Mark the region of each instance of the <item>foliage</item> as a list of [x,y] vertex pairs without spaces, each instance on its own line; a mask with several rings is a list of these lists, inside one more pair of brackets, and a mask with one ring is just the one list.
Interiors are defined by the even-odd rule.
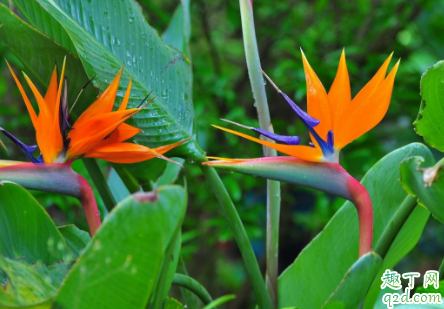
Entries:
[[[54,62],[61,64],[66,56],[70,108],[87,82],[92,79],[73,108],[71,123],[109,84],[123,64],[124,70],[115,105],[120,105],[130,78],[133,86],[129,105],[136,108],[149,93],[155,99],[129,122],[144,131],[134,138],[135,142],[153,148],[187,139],[186,143],[167,154],[185,167],[158,159],[126,165],[91,160],[73,163],[73,169],[92,185],[104,224],[92,238],[79,202],[71,197],[25,189],[0,177],[0,307],[13,308],[253,308],[257,305],[262,308],[381,308],[381,274],[387,269],[421,271],[426,267],[437,270],[444,255],[443,227],[429,215],[444,223],[442,160],[443,135],[444,73],[442,59],[444,6],[437,0],[394,1],[377,3],[370,1],[285,1],[271,4],[263,0],[254,1],[254,22],[262,69],[305,111],[306,86],[299,50],[301,46],[325,85],[333,81],[340,53],[345,47],[354,95],[370,78],[391,51],[402,60],[388,112],[382,123],[347,147],[341,154],[340,161],[349,174],[362,181],[372,200],[374,213],[373,252],[358,258],[358,221],[353,204],[340,198],[300,186],[282,183],[279,252],[279,271],[278,296],[266,293],[259,266],[267,266],[265,241],[267,214],[264,206],[267,201],[266,180],[236,173],[222,174],[222,183],[214,170],[200,170],[207,153],[221,157],[257,158],[262,155],[262,148],[233,136],[227,136],[211,127],[223,118],[259,128],[244,53],[241,19],[238,2],[117,0],[92,1],[34,0],[0,0],[0,51],[17,71],[22,70],[38,81],[38,89],[46,89]],[[35,143],[30,120],[4,61],[0,61],[0,127],[21,135],[28,146]],[[296,135],[304,129],[301,122],[295,122],[279,94],[270,91],[267,95],[275,133]],[[12,143],[2,137],[8,151],[0,150],[2,159],[25,160]],[[309,136],[304,135],[301,143],[307,143]],[[439,244],[430,246],[430,237]],[[424,141],[433,149],[418,143]],[[215,197],[221,201],[220,211]],[[276,296],[279,305],[272,304]]]

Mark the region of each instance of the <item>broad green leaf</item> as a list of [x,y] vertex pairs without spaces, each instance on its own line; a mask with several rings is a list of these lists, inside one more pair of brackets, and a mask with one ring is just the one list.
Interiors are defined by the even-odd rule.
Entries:
[[122,98],[129,78],[132,78],[132,93],[129,106],[135,108],[152,91],[153,102],[133,117],[133,123],[144,131],[134,138],[139,143],[152,147],[157,147],[191,138],[187,143],[169,154],[184,155],[200,159],[204,156],[195,141],[194,122],[194,113],[192,101],[192,90],[191,67],[189,59],[177,50],[165,44],[154,29],[147,24],[139,6],[134,0],[121,1],[117,0],[90,1],[86,2],[81,0],[66,1],[62,0],[37,0],[41,5],[63,26],[70,36],[80,56],[89,77],[96,76],[95,81],[101,90],[105,89],[123,64],[125,66],[118,98]]
[[[14,54],[22,63],[26,68],[26,73],[30,72],[42,85],[47,86],[56,61],[61,66],[66,55],[66,70],[65,74],[68,78],[69,95],[70,103],[74,101],[82,87],[87,83],[88,79],[79,59],[64,48],[25,22],[3,5],[0,3],[0,18],[2,25],[0,28],[0,39]],[[90,104],[98,91],[93,87],[89,85],[85,90],[78,105],[75,110],[86,104]],[[91,101],[85,100],[85,98],[91,99]]]
[[383,264],[378,274],[376,275],[370,290],[365,299],[364,309],[372,309],[377,299],[381,289],[381,278],[385,270],[393,268],[399,261],[405,255],[417,244],[427,221],[431,213],[422,206],[417,206],[407,220],[399,234],[398,234],[389,251],[383,261]]
[[74,225],[67,225],[58,228],[63,237],[68,248],[74,257],[78,258],[91,239],[90,235],[86,232],[79,229]]
[[0,309],[4,306],[8,308],[15,308],[40,304],[44,308],[49,308],[48,302],[57,292],[57,288],[46,280],[31,266],[22,261],[18,261],[9,259],[0,255],[0,270],[6,274],[6,283],[0,287]]
[[77,55],[76,50],[70,38],[67,33],[61,25],[48,13],[34,0],[11,0],[17,7],[26,19],[32,26],[48,36],[71,52],[72,54]]
[[427,70],[422,76],[420,84],[422,100],[418,116],[414,124],[417,133],[423,137],[427,144],[441,151],[444,151],[444,125],[442,120],[444,119],[444,109],[442,108],[444,105],[444,61],[440,61]]
[[144,307],[152,294],[159,275],[163,262],[167,257],[166,252],[172,241],[175,234],[180,228],[186,209],[186,195],[184,189],[178,186],[164,186],[155,191],[147,193],[137,193],[118,204],[110,214],[78,260],[65,280],[55,301],[55,308],[67,308],[71,309],[90,308],[123,308],[127,309]]
[[364,298],[382,264],[382,260],[380,256],[373,252],[372,252],[365,255],[355,262],[347,273],[336,291],[331,295],[327,301],[327,305],[324,308],[330,308],[328,304],[332,304],[336,302],[342,302],[344,308],[357,308]]
[[[286,269],[279,279],[279,307],[321,308],[331,294],[337,289],[348,270],[358,258],[358,222],[356,209],[350,202],[346,202],[330,221],[323,231],[303,250],[292,265]],[[380,236],[406,195],[399,183],[399,171],[398,166],[403,159],[416,155],[421,155],[428,161],[432,161],[432,156],[428,148],[420,144],[414,143],[396,150],[384,157],[369,170],[361,182],[370,194],[374,210],[374,239],[373,246],[379,240]],[[408,221],[403,227],[387,255],[386,259],[392,255],[391,262],[396,263],[414,246],[421,233],[429,215],[425,215]]]
[[20,259],[30,263],[40,262],[48,265],[72,258],[63,238],[51,219],[43,207],[39,205],[32,195],[23,188],[13,183],[0,182],[0,253],[7,258],[16,259]]
[[413,157],[405,160],[400,166],[401,176],[401,183],[404,189],[411,195],[418,198],[420,204],[428,208],[432,215],[442,223],[444,223],[444,171],[443,167],[444,163],[440,162],[434,166],[425,165],[423,166],[424,159],[420,157]]

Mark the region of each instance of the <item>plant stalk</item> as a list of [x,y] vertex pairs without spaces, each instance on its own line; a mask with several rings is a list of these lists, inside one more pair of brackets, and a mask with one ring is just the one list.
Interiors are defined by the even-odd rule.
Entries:
[[194,293],[202,301],[204,305],[206,305],[212,302],[212,298],[208,292],[199,282],[192,278],[186,275],[175,273],[173,279],[172,284],[176,286],[179,286],[188,290]]
[[359,221],[359,237],[360,241],[359,252],[359,257],[371,251],[372,247],[373,227],[373,212],[372,203],[369,195],[365,188],[344,169],[338,163],[324,162],[311,162],[287,156],[279,156],[277,157],[268,157],[252,159],[234,159],[205,162],[203,164],[250,175],[257,176],[312,188],[344,198],[352,202],[357,209]]
[[[269,109],[264,84],[264,79],[261,71],[261,67],[255,31],[252,0],[239,0],[246,60],[254,99],[255,98],[260,128],[268,131],[273,132],[273,128],[271,124]],[[280,190],[280,182],[272,180],[267,180],[267,225],[266,248],[266,281],[267,287],[275,307],[277,307],[278,261],[279,235],[280,203],[281,205]],[[276,150],[264,147],[263,152],[265,156],[277,156]]]
[[375,247],[375,252],[384,258],[391,246],[403,225],[410,215],[417,204],[417,200],[415,197],[408,195],[395,213],[391,221],[387,226]]
[[234,205],[223,183],[218,174],[213,167],[209,166],[201,165],[201,168],[211,188],[221,205],[234,236],[242,256],[244,264],[251,281],[258,305],[260,309],[268,309],[273,308],[270,296],[267,292],[261,272],[256,258],[242,222]]
[[93,192],[88,182],[80,175],[73,171],[70,165],[54,163],[46,164],[23,163],[0,168],[0,179],[17,183],[25,188],[68,195],[77,198],[81,203],[86,216],[91,235],[93,236],[99,228],[101,224],[100,215]]

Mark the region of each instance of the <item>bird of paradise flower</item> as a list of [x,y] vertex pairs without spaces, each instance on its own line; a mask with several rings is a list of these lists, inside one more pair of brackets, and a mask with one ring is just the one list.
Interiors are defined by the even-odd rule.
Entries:
[[288,136],[275,134],[259,128],[245,126],[231,121],[225,121],[256,132],[276,142],[256,138],[246,134],[214,125],[219,129],[245,138],[274,149],[292,157],[272,157],[253,159],[230,159],[215,157],[207,157],[214,160],[203,164],[240,172],[307,186],[340,196],[352,201],[358,209],[360,229],[360,255],[367,253],[372,249],[373,215],[371,200],[365,188],[345,171],[339,164],[339,154],[341,149],[370,130],[380,122],[388,110],[395,78],[400,62],[399,60],[386,77],[386,74],[392,55],[388,57],[374,76],[360,92],[352,99],[351,94],[349,76],[346,63],[345,50],[341,55],[336,76],[328,94],[302,51],[302,57],[306,80],[308,113],[304,111],[295,104],[291,98],[281,91],[265,73],[263,74],[290,106],[308,130],[312,142],[308,145],[300,145],[300,136]]

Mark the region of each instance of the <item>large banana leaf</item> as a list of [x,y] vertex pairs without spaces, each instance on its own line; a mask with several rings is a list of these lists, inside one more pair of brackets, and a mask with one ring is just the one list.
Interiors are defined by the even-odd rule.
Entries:
[[[95,80],[100,89],[106,88],[121,66],[125,64],[121,86],[125,88],[130,77],[133,83],[132,93],[129,105],[133,107],[138,106],[145,97],[152,91],[153,102],[141,112],[133,117],[134,124],[144,130],[143,134],[139,134],[135,139],[139,143],[155,147],[191,138],[189,142],[176,150],[174,154],[198,158],[202,158],[203,155],[195,140],[194,123],[194,113],[192,101],[192,90],[191,65],[189,59],[178,50],[164,43],[155,30],[147,24],[139,6],[134,0],[123,1],[117,0],[88,1],[76,0],[70,1],[58,0],[37,0],[65,29],[72,40],[87,72],[90,77],[96,76]],[[121,99],[124,94],[124,89],[120,89],[118,95]]]

